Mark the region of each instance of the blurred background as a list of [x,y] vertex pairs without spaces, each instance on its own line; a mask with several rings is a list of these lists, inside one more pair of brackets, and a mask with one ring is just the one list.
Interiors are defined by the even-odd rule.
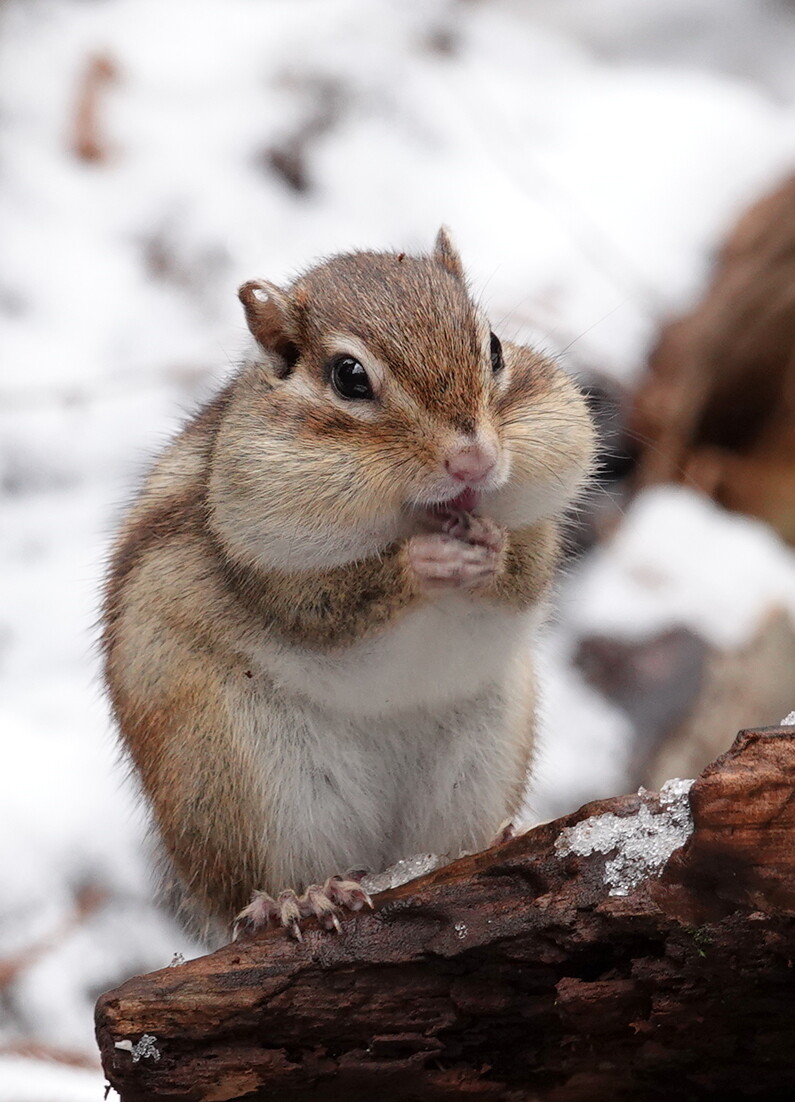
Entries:
[[537,768],[526,811],[527,822],[557,816],[588,800],[695,773],[730,744],[738,727],[777,723],[795,703],[795,4],[777,0],[228,0],[0,0],[0,587],[0,1102],[80,1102],[102,1098],[103,1080],[92,1045],[93,1001],[128,976],[198,951],[152,901],[141,817],[119,761],[97,677],[94,624],[107,541],[143,468],[184,417],[233,367],[246,339],[235,287],[252,276],[283,280],[322,254],[359,247],[427,250],[440,223],[448,223],[498,335],[534,342],[559,358],[588,390],[603,435],[600,483],[571,520],[570,553],[542,653],[543,717]]

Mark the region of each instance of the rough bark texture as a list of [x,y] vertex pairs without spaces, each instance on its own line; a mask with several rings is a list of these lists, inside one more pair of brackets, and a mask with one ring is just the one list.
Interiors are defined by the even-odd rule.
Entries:
[[764,518],[790,542],[795,543],[795,229],[795,180],[793,176],[741,217],[718,258],[711,285],[692,313],[667,326],[650,358],[648,378],[637,393],[628,429],[640,447],[637,484],[679,480],[698,486],[728,508]]
[[[577,857],[560,832],[578,823],[648,826],[649,839],[671,819],[666,795],[644,794],[604,800],[484,853],[475,854],[376,898],[376,912],[350,916],[339,938],[308,925],[302,945],[275,932],[227,946],[212,955],[132,980],[98,1000],[97,1029],[106,1074],[124,1101],[267,1099],[540,1099],[562,1102],[633,1099],[772,1098],[788,1096],[795,1086],[795,798],[795,727],[741,732],[731,750],[707,768],[690,791],[694,831],[660,869],[615,895],[615,849]],[[148,1033],[158,1054],[134,1058],[115,1042],[137,1042]]]

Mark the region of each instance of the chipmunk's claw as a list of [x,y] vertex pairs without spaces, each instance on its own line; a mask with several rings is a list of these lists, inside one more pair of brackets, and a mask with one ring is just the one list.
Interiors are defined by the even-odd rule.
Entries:
[[324,888],[335,904],[356,912],[366,905],[373,909],[373,904],[369,895],[357,880],[344,878],[340,876],[332,876],[326,882]]
[[251,902],[235,919],[233,934],[235,938],[243,927],[255,932],[273,925],[283,927],[291,937],[300,942],[304,941],[300,920],[314,916],[324,929],[342,933],[340,909],[356,911],[366,905],[372,908],[373,904],[368,894],[355,879],[347,879],[338,875],[330,877],[323,885],[310,885],[300,897],[291,889],[283,890],[276,899],[263,891],[255,892]]

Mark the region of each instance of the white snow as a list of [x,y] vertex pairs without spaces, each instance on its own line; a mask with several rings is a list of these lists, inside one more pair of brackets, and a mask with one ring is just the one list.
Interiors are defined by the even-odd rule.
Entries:
[[748,0],[668,0],[666,4],[640,3],[635,0],[557,0],[512,0],[515,10],[573,35],[596,49],[600,56],[655,65],[675,66],[684,70],[696,68],[734,76],[745,82],[751,82],[791,101],[795,93],[795,71],[791,63],[795,48],[795,23],[781,19],[781,4]]
[[571,662],[572,636],[568,621],[564,617],[542,639],[537,661],[539,683],[541,687],[539,729],[530,789],[525,806],[519,816],[520,822],[527,825],[557,817],[593,799],[605,798],[626,790],[632,745],[633,726],[627,715],[590,686]]
[[642,802],[637,812],[624,818],[609,812],[585,819],[573,826],[562,830],[555,843],[556,852],[561,856],[572,854],[587,856],[595,853],[612,855],[605,864],[605,880],[611,896],[626,896],[646,879],[660,874],[672,853],[686,842],[694,827],[687,796],[693,780],[674,779],[665,783],[659,793],[659,810],[655,794],[647,794],[643,788],[638,793]]
[[362,879],[362,885],[367,892],[372,895],[401,885],[435,870],[443,863],[443,859],[435,854],[429,853],[412,856],[398,861],[381,872],[369,874]]
[[705,497],[683,487],[665,486],[647,490],[634,501],[613,539],[592,555],[566,593],[566,617],[579,635],[608,634],[627,639],[640,639],[679,625],[688,627],[717,648],[734,648],[749,640],[773,608],[787,612],[795,624],[795,555],[767,525],[748,517],[727,513]]
[[781,722],[781,726],[795,726],[795,709],[786,715]]
[[[105,1080],[99,1069],[93,1071],[38,1059],[0,1055],[0,1102],[99,1102],[103,1097]],[[110,1100],[119,1097],[114,1090],[109,1096]]]
[[115,1042],[115,1048],[131,1053],[132,1063],[137,1063],[143,1059],[151,1059],[154,1063],[160,1060],[161,1054],[156,1044],[157,1040],[156,1036],[144,1033],[137,1042],[133,1043],[129,1038]]
[[[197,950],[151,903],[141,819],[117,758],[97,682],[94,618],[107,539],[146,459],[236,360],[245,334],[235,286],[253,276],[279,280],[321,254],[354,247],[428,248],[439,223],[448,222],[498,331],[566,352],[566,361],[632,379],[663,315],[691,302],[705,278],[711,254],[739,209],[795,165],[795,91],[790,51],[795,15],[783,7],[763,12],[750,0],[662,0],[634,6],[627,0],[542,0],[465,5],[441,0],[103,0],[5,0],[0,35],[0,235],[4,244],[0,285],[0,733],[0,960],[40,947],[7,994],[0,1043],[29,1037],[94,1056],[91,1009],[98,990]],[[680,499],[677,506],[641,504],[630,535],[615,540],[616,566],[604,560],[572,580],[561,616],[562,638],[550,644],[539,806],[616,792],[627,759],[628,723],[569,670],[565,636],[599,624],[637,633],[670,616],[696,619],[718,639],[747,632],[759,605],[788,589],[785,552],[752,525]],[[4,1055],[0,1060],[0,1102],[101,1098],[101,1075]],[[77,89],[89,52],[112,57],[118,75],[99,104],[99,124],[111,150],[107,162],[86,165],[69,154]],[[338,111],[305,156],[309,191],[294,193],[265,165],[264,151],[288,138],[334,101]],[[679,575],[675,534],[692,526],[704,568],[690,582]],[[107,899],[83,920],[74,916],[76,893],[89,882]],[[712,576],[728,566],[734,582],[724,587]],[[769,576],[749,582],[748,559]]]

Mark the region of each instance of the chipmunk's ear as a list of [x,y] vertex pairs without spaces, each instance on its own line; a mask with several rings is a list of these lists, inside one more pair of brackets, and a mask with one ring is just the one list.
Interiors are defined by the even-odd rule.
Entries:
[[290,301],[286,293],[280,288],[266,281],[252,280],[239,287],[238,296],[243,306],[249,330],[262,348],[278,357],[279,363],[278,376],[283,378],[291,373],[300,354],[291,317]]
[[451,274],[462,281],[465,281],[465,275],[461,259],[453,243],[447,227],[443,225],[439,230],[436,237],[433,255],[433,259],[444,267]]

